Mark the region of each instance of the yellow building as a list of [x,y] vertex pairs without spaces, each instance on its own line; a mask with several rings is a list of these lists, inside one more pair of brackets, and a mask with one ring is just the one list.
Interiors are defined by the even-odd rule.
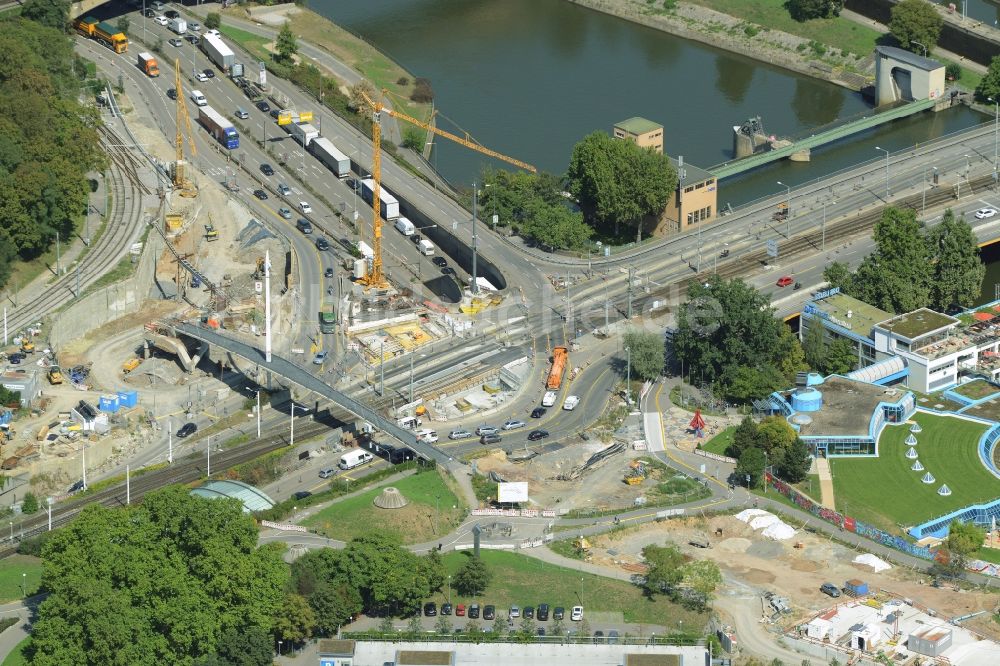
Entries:
[[[658,233],[674,233],[686,230],[696,225],[713,221],[717,214],[717,181],[714,175],[679,159],[669,157],[671,164],[678,172],[678,186],[674,196],[669,199],[661,221],[657,228]],[[663,126],[654,122],[640,117],[634,117],[615,124],[613,131],[613,137],[630,141],[643,148],[650,148],[659,154],[663,154]]]

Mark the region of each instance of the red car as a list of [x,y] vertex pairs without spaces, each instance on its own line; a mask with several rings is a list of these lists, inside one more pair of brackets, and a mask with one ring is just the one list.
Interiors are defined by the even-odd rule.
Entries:
[[458,604],[455,609],[455,616],[466,616],[466,608],[464,604]]
[[793,277],[785,275],[779,278],[776,283],[778,287],[786,287],[793,284]]

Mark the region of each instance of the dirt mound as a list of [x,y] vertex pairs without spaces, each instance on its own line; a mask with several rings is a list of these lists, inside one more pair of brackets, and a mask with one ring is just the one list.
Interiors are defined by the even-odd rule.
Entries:
[[722,550],[729,553],[745,553],[752,543],[749,539],[738,537],[732,537],[720,542],[717,547]]

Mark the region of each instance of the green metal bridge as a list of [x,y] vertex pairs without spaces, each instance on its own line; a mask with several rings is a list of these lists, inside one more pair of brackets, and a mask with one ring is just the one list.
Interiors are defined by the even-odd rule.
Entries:
[[736,175],[774,161],[788,157],[797,152],[818,147],[847,137],[858,132],[929,109],[941,101],[941,98],[914,101],[880,113],[850,121],[828,130],[800,140],[782,148],[757,154],[738,160],[717,165],[706,169],[719,180]]

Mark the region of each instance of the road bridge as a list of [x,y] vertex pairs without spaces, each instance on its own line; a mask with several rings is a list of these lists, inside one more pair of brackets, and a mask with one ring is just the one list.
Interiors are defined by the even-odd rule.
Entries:
[[454,462],[451,456],[434,446],[416,439],[414,434],[379,415],[375,411],[343,393],[332,388],[316,377],[283,357],[273,354],[271,363],[267,363],[261,350],[222,335],[211,329],[180,322],[162,322],[163,327],[173,328],[176,332],[204,342],[258,365],[300,387],[324,397],[349,412],[367,421],[379,430],[386,433],[426,459],[445,465]]
[[893,108],[887,111],[856,119],[775,150],[756,154],[742,159],[716,165],[707,170],[719,179],[730,177],[806,150],[810,150],[886,123],[933,108],[942,99],[923,99]]

